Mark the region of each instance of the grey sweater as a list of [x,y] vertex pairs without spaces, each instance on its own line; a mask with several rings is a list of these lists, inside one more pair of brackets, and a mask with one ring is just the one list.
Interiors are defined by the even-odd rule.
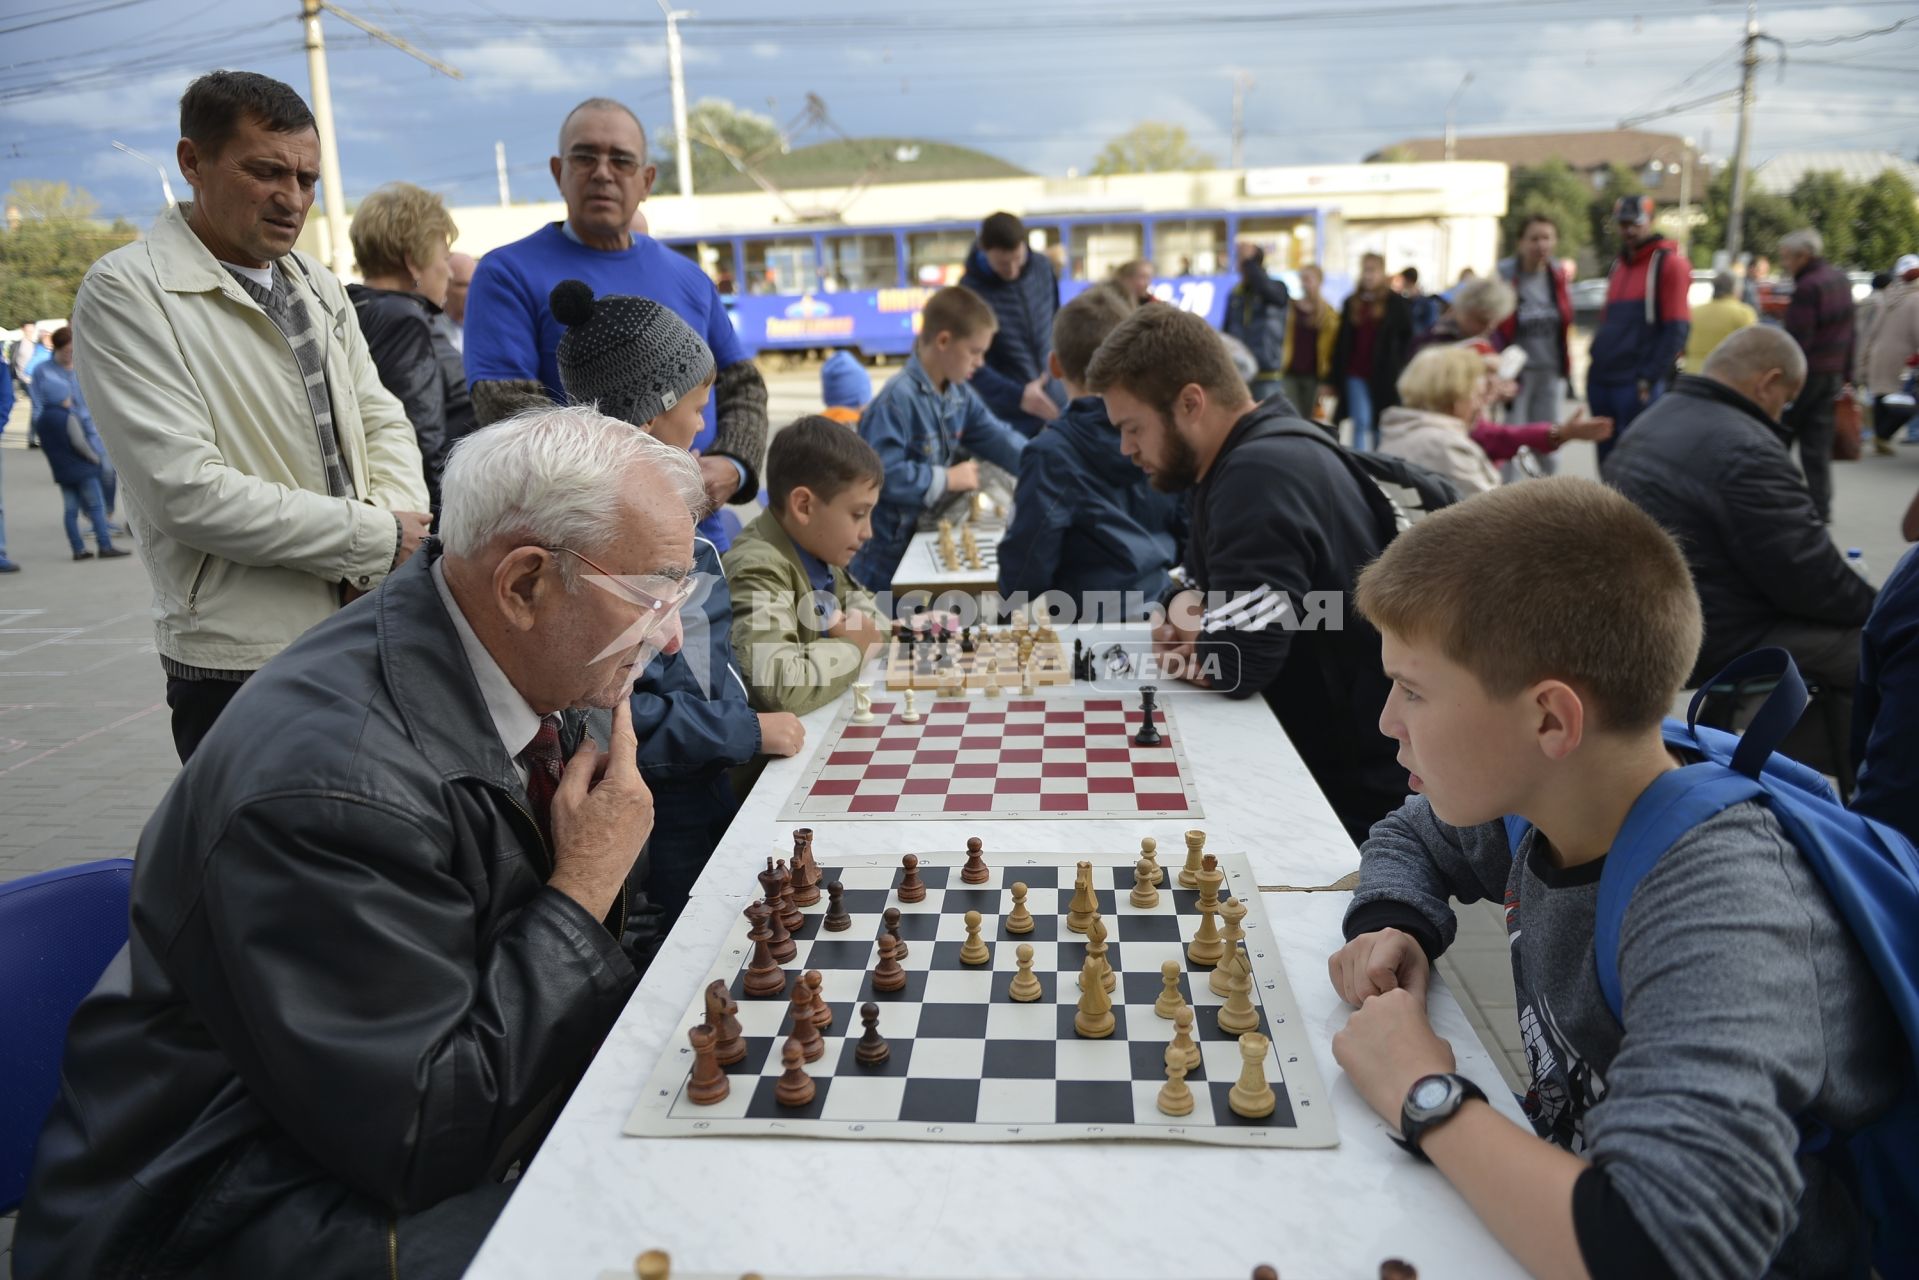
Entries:
[[1424,797],[1415,797],[1374,827],[1363,849],[1360,886],[1345,920],[1348,938],[1388,925],[1405,928],[1435,956],[1453,941],[1456,926],[1447,898],[1504,902],[1521,1030],[1534,1080],[1523,1105],[1539,1134],[1595,1163],[1574,1196],[1580,1247],[1594,1276],[1648,1274],[1649,1247],[1673,1274],[1693,1279],[1860,1275],[1864,1226],[1850,1196],[1823,1159],[1798,1154],[1797,1118],[1811,1116],[1845,1132],[1885,1110],[1896,1093],[1905,1048],[1874,975],[1818,881],[1768,810],[1755,802],[1734,806],[1682,837],[1642,881],[1624,916],[1618,960],[1625,1027],[1613,1019],[1597,983],[1594,925],[1602,860],[1561,872],[1535,830],[1514,858],[1502,823],[1457,829],[1438,820]]

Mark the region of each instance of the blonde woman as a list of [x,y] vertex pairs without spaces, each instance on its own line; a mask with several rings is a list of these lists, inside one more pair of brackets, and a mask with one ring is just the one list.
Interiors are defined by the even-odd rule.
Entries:
[[378,188],[361,202],[350,225],[350,237],[363,283],[347,286],[382,384],[399,399],[416,433],[433,510],[439,511],[441,473],[450,444],[476,427],[461,356],[442,313],[452,277],[450,248],[459,231],[438,195],[402,181]]
[[1472,428],[1487,403],[1490,387],[1485,360],[1478,352],[1467,346],[1430,347],[1418,353],[1398,378],[1397,389],[1400,403],[1386,409],[1379,420],[1379,452],[1404,458],[1450,479],[1466,495],[1488,491],[1500,485],[1500,475],[1483,449],[1472,439]]

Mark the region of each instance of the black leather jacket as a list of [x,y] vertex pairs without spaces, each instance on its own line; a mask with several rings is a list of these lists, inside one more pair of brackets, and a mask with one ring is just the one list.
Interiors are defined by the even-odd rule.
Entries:
[[1873,606],[1876,591],[1848,566],[1818,516],[1800,470],[1786,449],[1783,430],[1750,400],[1715,380],[1688,374],[1633,422],[1607,460],[1603,477],[1676,538],[1690,566],[1704,615],[1705,637],[1691,681],[1707,679],[1757,644],[1769,629],[1789,620],[1858,627],[1864,624]]
[[[636,974],[608,929],[546,883],[551,859],[429,572],[430,542],[376,592],[310,630],[247,682],[167,794],[140,839],[132,892],[130,940],[71,1022],[60,1097],[43,1133],[13,1249],[19,1279],[199,1275],[199,1260],[290,1192],[320,1179],[342,1184],[401,1215],[475,1187],[525,1153],[542,1113],[571,1089],[634,987]],[[570,715],[563,747],[577,744],[581,717]],[[295,1272],[303,1240],[287,1239],[286,1256]]]
[[346,287],[383,385],[399,399],[416,433],[432,506],[438,511],[441,475],[451,443],[475,429],[475,418],[460,356],[440,321],[441,310],[415,294],[378,289],[355,283]]

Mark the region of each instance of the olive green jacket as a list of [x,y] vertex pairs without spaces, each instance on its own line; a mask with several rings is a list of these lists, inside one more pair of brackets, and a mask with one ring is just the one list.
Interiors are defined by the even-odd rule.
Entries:
[[[753,707],[758,711],[804,714],[840,697],[856,680],[864,664],[861,649],[851,641],[827,636],[820,627],[832,610],[823,597],[813,605],[814,590],[792,541],[769,509],[743,529],[723,558],[732,598],[732,641],[738,666],[745,674]],[[841,610],[857,610],[879,617],[875,596],[858,586],[842,567],[832,566],[833,602]]]

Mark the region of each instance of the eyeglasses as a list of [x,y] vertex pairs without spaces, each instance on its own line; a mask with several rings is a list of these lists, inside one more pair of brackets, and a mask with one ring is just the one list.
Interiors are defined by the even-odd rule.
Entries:
[[676,613],[699,587],[701,575],[692,572],[673,582],[673,591],[663,598],[641,590],[632,584],[633,575],[615,574],[581,553],[566,547],[543,547],[551,553],[563,552],[572,555],[596,571],[595,584],[643,610],[632,637],[635,641],[645,638]]
[[622,151],[601,152],[588,149],[573,149],[566,154],[567,164],[578,171],[589,174],[596,172],[604,160],[617,175],[630,177],[638,172],[642,164],[641,157]]

